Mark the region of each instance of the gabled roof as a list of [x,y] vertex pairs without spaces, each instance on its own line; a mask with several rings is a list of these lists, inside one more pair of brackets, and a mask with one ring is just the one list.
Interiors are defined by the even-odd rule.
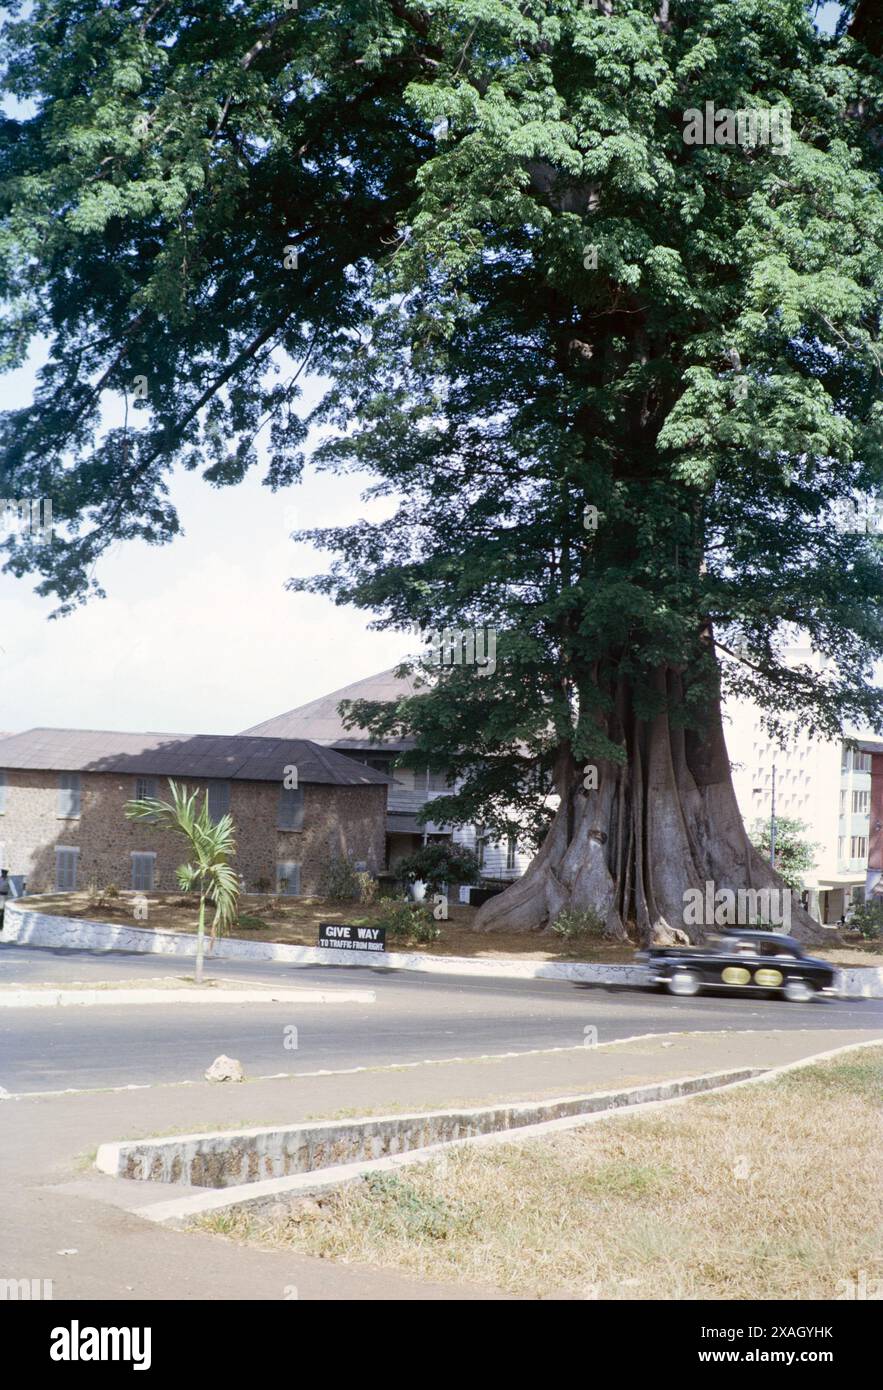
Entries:
[[336,707],[344,700],[392,701],[419,693],[415,677],[396,677],[394,668],[361,680],[247,729],[243,734],[287,738],[305,738],[326,746],[364,751],[375,749],[395,750],[413,746],[413,740],[400,738],[380,740],[372,738],[366,729],[345,728]]
[[282,782],[286,765],[297,768],[298,782],[351,786],[388,784],[391,779],[340,754],[304,739],[214,735],[195,735],[37,728],[7,737],[0,742],[0,767],[15,770],[33,770],[110,772],[162,776]]

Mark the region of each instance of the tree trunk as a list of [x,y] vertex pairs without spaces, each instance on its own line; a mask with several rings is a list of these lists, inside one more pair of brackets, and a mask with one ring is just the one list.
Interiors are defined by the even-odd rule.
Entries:
[[627,749],[628,763],[598,762],[598,789],[583,791],[583,777],[567,749],[559,755],[554,784],[561,801],[545,841],[523,877],[479,908],[475,930],[546,931],[563,908],[593,908],[601,916],[607,936],[627,940],[626,924],[630,924],[641,945],[699,941],[714,924],[703,913],[697,925],[685,910],[687,890],[701,890],[704,905],[709,882],[713,891],[773,889],[779,917],[790,910],[790,934],[807,941],[823,940],[825,934],[749,841],[736,800],[722,726],[719,699],[712,704],[704,733],[685,732],[669,715],[684,703],[680,674],[660,669],[654,681],[666,707],[652,720],[640,721],[631,713],[628,689],[619,687],[605,732]]
[[197,984],[201,984],[203,977],[205,912],[205,896],[201,894],[200,899],[197,939],[195,978]]

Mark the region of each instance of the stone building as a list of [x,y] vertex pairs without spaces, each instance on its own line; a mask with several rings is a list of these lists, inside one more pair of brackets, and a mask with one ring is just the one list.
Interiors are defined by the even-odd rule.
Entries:
[[452,793],[455,787],[444,773],[403,767],[398,764],[399,755],[413,748],[415,740],[400,736],[377,740],[365,728],[346,728],[337,707],[344,700],[392,702],[420,693],[412,676],[397,676],[394,668],[358,681],[242,731],[249,736],[307,739],[389,775],[391,779],[388,798],[386,855],[390,868],[428,842],[449,841],[475,851],[483,878],[502,881],[520,878],[531,861],[532,852],[514,837],[499,840],[475,823],[450,827],[432,819],[418,821],[418,814],[435,799]]
[[114,883],[120,890],[175,891],[175,869],[188,858],[181,836],[127,819],[124,806],[132,799],[153,795],[167,801],[169,780],[205,793],[214,819],[229,811],[234,821],[237,847],[233,863],[249,892],[274,891],[307,895],[316,893],[322,868],[331,856],[341,855],[375,873],[385,867],[385,826],[388,776],[304,739],[35,729],[0,740],[0,861],[14,875],[24,875],[29,892],[62,891]]

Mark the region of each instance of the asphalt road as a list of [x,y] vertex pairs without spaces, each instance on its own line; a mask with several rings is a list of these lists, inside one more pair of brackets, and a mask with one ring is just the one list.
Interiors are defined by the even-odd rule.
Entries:
[[[8,1009],[0,1010],[0,1086],[13,1093],[146,1084],[200,1079],[207,1065],[222,1052],[239,1059],[249,1076],[354,1068],[582,1045],[587,1027],[595,1027],[599,1043],[642,1034],[690,1030],[883,1029],[883,1000],[854,1001],[820,1000],[803,1005],[726,995],[679,999],[654,992],[559,981],[481,980],[458,976],[434,976],[357,967],[290,966],[225,961],[210,964],[213,977],[339,988],[356,985],[376,990],[375,1004],[288,1005],[284,1004],[168,1006]],[[192,962],[128,954],[0,946],[0,980],[7,982],[129,980],[191,973]],[[296,1025],[298,1050],[286,1048],[286,1026]]]

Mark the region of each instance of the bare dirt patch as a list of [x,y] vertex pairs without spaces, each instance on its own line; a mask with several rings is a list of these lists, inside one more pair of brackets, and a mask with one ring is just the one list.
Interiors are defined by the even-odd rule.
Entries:
[[[388,940],[389,949],[433,955],[542,961],[576,961],[633,964],[635,946],[601,941],[565,942],[554,933],[476,933],[472,928],[477,908],[451,903],[449,920],[438,923],[441,938],[429,944],[401,944]],[[239,922],[228,935],[237,939],[316,947],[320,921],[372,926],[382,914],[384,903],[348,904],[315,898],[279,899],[249,894],[241,899]],[[85,892],[28,897],[25,904],[34,911],[146,929],[196,933],[197,905],[178,894],[147,894],[147,921],[134,919],[133,893],[94,904]]]

